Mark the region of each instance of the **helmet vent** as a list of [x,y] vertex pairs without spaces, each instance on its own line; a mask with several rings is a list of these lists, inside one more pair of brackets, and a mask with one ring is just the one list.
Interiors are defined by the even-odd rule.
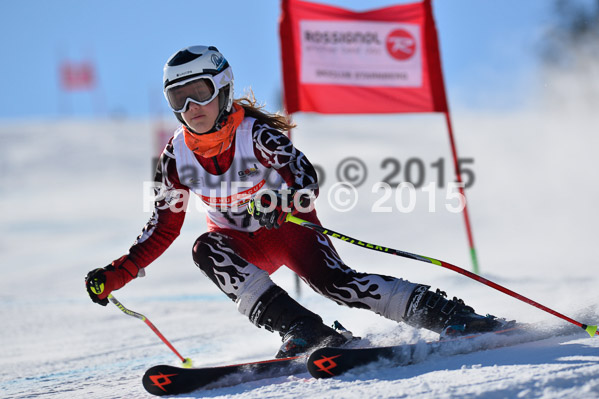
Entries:
[[169,66],[176,66],[184,64],[189,62],[203,55],[202,53],[193,53],[186,49],[179,52],[174,56],[172,58],[168,63]]

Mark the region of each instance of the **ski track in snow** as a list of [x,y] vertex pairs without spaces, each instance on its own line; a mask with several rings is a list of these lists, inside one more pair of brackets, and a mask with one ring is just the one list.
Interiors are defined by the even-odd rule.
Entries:
[[[142,210],[142,182],[151,178],[152,125],[144,122],[71,122],[8,124],[0,127],[0,141],[5,154],[0,163],[0,194],[4,211],[0,242],[2,277],[0,284],[0,314],[6,325],[0,330],[3,354],[0,360],[0,396],[4,398],[149,398],[140,381],[145,370],[156,363],[178,364],[176,358],[142,321],[124,315],[111,304],[104,308],[90,302],[83,286],[84,275],[93,268],[103,266],[126,252],[150,215]],[[597,120],[528,114],[488,115],[454,114],[460,155],[475,158],[476,184],[467,192],[474,235],[484,276],[578,320],[594,324],[599,320],[595,250],[599,220],[597,180]],[[445,212],[445,190],[437,189],[435,213],[428,210],[429,197],[418,191],[415,211],[399,213],[391,200],[383,204],[395,209],[390,213],[371,213],[372,203],[381,198],[369,189],[391,171],[381,168],[381,160],[392,156],[404,163],[413,156],[422,159],[426,165],[444,157],[447,181],[451,181],[450,154],[441,117],[409,117],[349,118],[301,116],[294,137],[295,144],[327,172],[317,205],[323,225],[363,240],[438,258],[469,269],[470,263],[461,215]],[[456,356],[432,356],[414,365],[399,367],[368,366],[331,380],[314,380],[307,373],[194,392],[180,398],[523,398],[599,398],[599,338],[591,339],[583,332],[530,343]],[[194,239],[205,230],[204,214],[189,213],[180,238],[147,271],[148,275],[114,294],[126,307],[146,315],[184,356],[191,357],[197,367],[269,359],[279,346],[279,337],[252,326],[194,266],[190,254]],[[480,312],[526,321],[544,321],[552,328],[563,328],[564,322],[466,278],[428,264],[392,257],[334,242],[345,262],[359,270],[390,274],[437,287],[462,298]],[[304,288],[299,301],[319,312],[328,323],[338,318],[347,328],[377,344],[425,341],[435,335],[391,322],[366,311],[340,307]],[[359,190],[360,202],[351,212],[337,213],[327,203],[327,191],[335,181],[335,165],[348,156],[359,156],[369,166],[369,179]],[[275,273],[272,278],[293,294],[295,281],[287,270]],[[427,166],[427,182],[437,172]]]

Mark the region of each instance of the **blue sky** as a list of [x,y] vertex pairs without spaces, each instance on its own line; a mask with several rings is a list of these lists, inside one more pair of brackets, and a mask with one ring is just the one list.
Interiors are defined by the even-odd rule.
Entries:
[[[162,93],[162,68],[167,58],[180,48],[195,44],[216,44],[233,66],[237,93],[250,86],[260,102],[265,102],[270,111],[276,110],[281,83],[281,70],[278,32],[279,0],[242,1],[134,0],[54,0],[50,2],[29,0],[9,1],[0,1],[0,72],[5,86],[0,97],[0,120],[44,119],[71,116],[81,117],[110,116],[145,117],[149,115],[169,115]],[[550,20],[552,0],[434,0],[433,6],[440,39],[443,68],[451,107],[490,108],[511,108],[521,106],[536,83],[538,62],[534,50]],[[99,86],[96,91],[64,95],[59,88],[57,66],[62,57],[74,60],[92,59],[96,64]],[[359,11],[412,2],[382,0],[325,0],[317,2]]]

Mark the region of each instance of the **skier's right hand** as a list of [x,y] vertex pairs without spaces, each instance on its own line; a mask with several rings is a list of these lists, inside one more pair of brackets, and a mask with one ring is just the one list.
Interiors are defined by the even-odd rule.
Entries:
[[85,283],[87,291],[92,301],[106,307],[108,303],[108,295],[113,291],[119,289],[136,277],[139,271],[139,267],[125,255],[114,261],[109,265],[103,268],[98,268],[93,270],[88,273],[85,279]]

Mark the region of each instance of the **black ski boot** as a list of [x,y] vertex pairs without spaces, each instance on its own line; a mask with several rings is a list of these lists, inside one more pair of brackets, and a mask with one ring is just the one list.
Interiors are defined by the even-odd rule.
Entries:
[[503,319],[498,319],[494,316],[489,315],[483,316],[476,314],[473,308],[466,305],[462,300],[455,297],[451,300],[446,299],[446,293],[438,289],[434,292],[429,291],[429,286],[420,285],[414,292],[408,302],[408,308],[404,321],[411,326],[428,329],[440,334],[442,338],[461,335],[467,335],[498,330],[509,327],[515,322],[507,322]]
[[323,324],[321,317],[316,318],[306,317],[295,322],[286,334],[281,334],[283,338],[283,343],[275,357],[278,358],[295,356],[322,347],[339,347],[354,339],[348,331],[349,336]]
[[322,346],[341,346],[349,340],[346,336],[323,324],[322,318],[302,306],[290,297],[284,290],[277,286],[273,286],[260,297],[251,312],[250,319],[253,323],[270,331],[278,331],[283,339],[283,344],[275,357],[280,358],[296,356]]

